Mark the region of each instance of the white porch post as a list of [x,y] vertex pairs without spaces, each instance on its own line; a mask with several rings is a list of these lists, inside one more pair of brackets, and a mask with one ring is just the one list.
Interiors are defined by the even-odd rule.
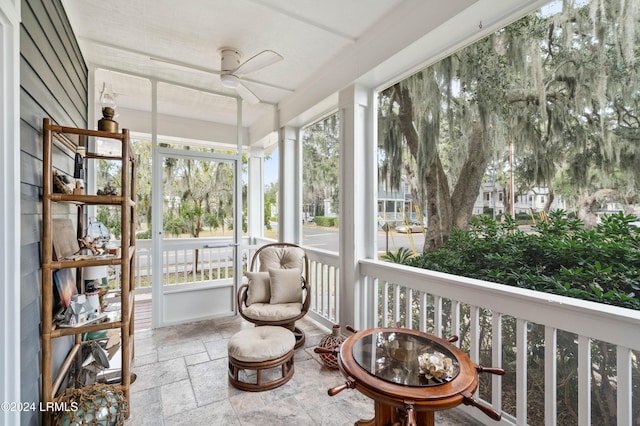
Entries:
[[247,218],[248,236],[255,238],[263,237],[264,233],[264,175],[263,171],[264,165],[264,149],[260,148],[252,148],[248,161],[248,183]]
[[340,270],[339,319],[343,325],[353,325],[357,330],[370,326],[367,321],[366,296],[363,283],[360,277],[358,262],[361,258],[374,258],[376,236],[374,186],[377,181],[374,167],[375,143],[375,132],[372,126],[374,106],[372,91],[360,85],[353,85],[339,92],[340,133],[340,210],[339,214],[340,240]]
[[301,243],[301,211],[302,185],[300,129],[292,127],[286,126],[279,130],[279,183],[278,206],[278,240],[284,242]]
[[[19,71],[20,49],[19,37],[21,12],[19,0],[0,0],[0,77],[0,148],[2,168],[0,182],[0,250],[3,254],[0,258],[0,316],[2,324],[0,331],[0,375],[2,379],[0,386],[0,402],[21,402],[21,370],[20,353],[21,331],[20,310],[21,306],[20,287],[20,173],[19,169],[20,161],[20,75]],[[21,412],[2,410],[0,414],[0,424],[19,424]]]

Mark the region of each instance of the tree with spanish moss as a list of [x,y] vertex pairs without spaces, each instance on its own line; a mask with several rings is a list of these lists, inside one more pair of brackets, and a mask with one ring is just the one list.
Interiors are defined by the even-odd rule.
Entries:
[[557,185],[575,205],[590,203],[582,212],[586,224],[598,194],[619,195],[630,201],[635,199],[640,177],[640,124],[638,102],[640,80],[635,52],[637,48],[639,8],[637,1],[594,1],[588,4],[565,0],[525,17],[381,92],[379,108],[381,175],[396,189],[403,174],[415,176],[416,186],[427,206],[428,230],[424,251],[434,251],[447,241],[452,229],[466,229],[488,165],[503,164],[510,143],[515,147],[517,176],[522,190],[538,185],[550,188],[552,198]]

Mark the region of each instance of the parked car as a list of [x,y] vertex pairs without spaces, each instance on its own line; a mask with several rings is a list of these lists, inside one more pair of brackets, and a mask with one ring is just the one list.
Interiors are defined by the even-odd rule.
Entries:
[[629,227],[638,231],[640,231],[640,217],[636,217],[634,221],[629,222],[628,225]]
[[424,231],[424,227],[420,222],[416,221],[411,221],[406,224],[400,225],[395,228],[396,232],[401,233],[423,233]]

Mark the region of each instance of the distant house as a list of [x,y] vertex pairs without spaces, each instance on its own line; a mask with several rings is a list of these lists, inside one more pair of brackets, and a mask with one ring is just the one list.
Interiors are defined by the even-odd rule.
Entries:
[[411,185],[403,175],[400,190],[396,191],[389,190],[381,183],[378,190],[378,207],[377,212],[379,221],[384,221],[392,225],[396,225],[399,223],[404,223],[405,220],[424,220],[425,216],[425,212],[414,198]]
[[[505,198],[507,195],[506,187],[500,183],[494,182],[485,182],[481,187],[473,209],[473,214],[479,215],[488,212],[493,212],[494,217],[501,215],[507,212],[507,204]],[[548,199],[549,195],[549,189],[545,187],[533,187],[525,193],[521,193],[516,190],[514,209],[514,214],[523,213],[537,213],[543,210]],[[566,203],[561,195],[556,194],[549,210],[554,210],[561,209],[566,210]]]

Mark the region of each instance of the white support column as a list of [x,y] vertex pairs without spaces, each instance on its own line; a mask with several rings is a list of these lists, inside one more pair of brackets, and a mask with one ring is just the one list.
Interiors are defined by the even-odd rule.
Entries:
[[[0,182],[0,250],[3,254],[0,258],[0,321],[2,325],[0,329],[0,376],[2,380],[0,387],[0,402],[21,402],[21,376],[20,344],[21,340],[20,301],[20,175],[19,167],[20,163],[20,75],[19,71],[20,51],[19,39],[20,25],[20,1],[0,0],[0,148],[2,168]],[[1,410],[0,415],[0,424],[20,424],[20,412]]]
[[248,176],[247,217],[248,235],[252,238],[259,238],[264,236],[264,149],[260,148],[253,148],[250,153],[248,160]]
[[[151,82],[151,91],[152,163],[152,200],[152,238],[152,259],[162,259],[162,242],[164,237],[163,232],[162,209],[155,208],[155,206],[162,206],[162,194],[160,190],[162,187],[162,164],[161,157],[158,151],[158,81],[154,79]],[[158,328],[163,326],[164,316],[162,301],[163,285],[163,280],[162,261],[153,261],[152,266],[152,328]]]
[[278,240],[284,242],[301,243],[302,193],[301,152],[300,129],[292,127],[282,127],[279,132],[279,183],[278,206]]
[[[87,108],[87,129],[97,130],[97,121],[95,118],[95,89],[95,81],[96,67],[91,64],[88,69],[88,88],[92,88],[88,90],[87,99],[88,103]],[[97,178],[98,160],[85,160],[85,193],[90,194],[96,194],[97,190]],[[97,206],[93,205],[85,205],[84,214],[85,223],[89,224],[89,219],[96,217]],[[87,152],[96,152],[95,142],[96,138],[87,138]]]
[[344,324],[351,324],[357,329],[363,329],[373,324],[366,324],[366,311],[362,309],[362,300],[364,281],[360,276],[358,263],[360,259],[373,257],[375,253],[375,211],[374,186],[376,182],[375,163],[375,133],[373,129],[373,111],[375,111],[372,91],[360,85],[353,85],[339,92],[340,133],[340,183],[339,187],[340,201],[339,211],[340,243],[339,247],[340,257],[340,304],[339,321]]

